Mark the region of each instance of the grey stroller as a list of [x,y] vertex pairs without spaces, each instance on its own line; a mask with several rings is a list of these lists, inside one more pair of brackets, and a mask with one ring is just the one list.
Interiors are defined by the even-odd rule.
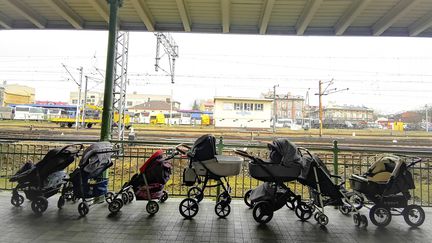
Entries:
[[[217,202],[215,208],[215,212],[218,216],[223,218],[229,215],[231,210],[230,204],[231,200],[231,196],[229,194],[231,190],[230,186],[226,177],[238,175],[240,172],[243,161],[241,157],[218,155],[216,153],[216,140],[214,136],[210,135],[204,135],[196,140],[192,148],[187,145],[183,144],[177,146],[176,150],[182,154],[186,155],[189,159],[189,166],[184,170],[183,177],[184,184],[188,186],[192,186],[197,182],[197,186],[191,187],[188,191],[188,198],[185,199],[180,203],[179,208],[180,214],[187,219],[193,218],[197,214],[199,209],[198,204],[204,197],[204,190],[209,187],[221,187],[223,191],[217,197]],[[215,180],[216,184],[212,185],[208,185],[210,180]]]

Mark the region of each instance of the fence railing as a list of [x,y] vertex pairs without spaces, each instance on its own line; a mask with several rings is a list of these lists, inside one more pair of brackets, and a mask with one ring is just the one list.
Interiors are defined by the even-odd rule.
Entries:
[[[383,153],[395,153],[413,155],[423,158],[423,163],[418,164],[412,168],[416,188],[410,192],[415,202],[424,206],[432,206],[430,187],[432,170],[432,152],[418,152],[402,151],[398,149],[380,149],[350,148],[338,147],[335,142],[332,146],[320,147],[309,147],[308,149],[319,156],[325,163],[331,172],[346,178],[353,174],[363,174]],[[30,160],[37,163],[50,149],[72,143],[72,141],[61,142],[37,140],[39,141],[16,141],[0,142],[0,189],[12,189],[16,184],[8,182],[8,178],[21,168],[24,163]],[[113,160],[114,164],[109,170],[109,190],[116,191],[135,174],[139,168],[156,150],[161,149],[169,153],[176,145],[172,143],[163,143],[159,144],[139,142],[131,143],[127,142],[111,141],[122,145],[122,152],[117,158]],[[182,176],[183,170],[188,164],[188,160],[179,156],[172,160],[173,167],[171,178],[165,187],[169,194],[175,196],[183,196],[187,194],[188,187],[182,185],[183,180]],[[242,197],[247,190],[254,188],[261,183],[248,175],[248,164],[246,160],[239,175],[227,178],[232,188],[231,197]],[[221,138],[217,146],[220,153],[236,156],[232,151],[233,148],[247,149],[249,153],[264,158],[268,158],[267,148],[262,146],[254,146],[225,144]],[[308,197],[308,192],[306,188],[299,184],[290,181],[289,185],[295,193]],[[206,196],[217,196],[217,188],[210,188],[205,192]],[[77,166],[79,158],[66,169],[70,172]],[[348,180],[346,186],[349,190]]]

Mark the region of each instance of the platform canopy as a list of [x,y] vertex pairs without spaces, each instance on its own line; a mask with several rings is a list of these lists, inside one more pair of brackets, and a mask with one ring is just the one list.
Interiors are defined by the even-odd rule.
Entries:
[[[163,31],[176,32],[258,34],[302,35],[317,35],[332,36],[336,35],[355,36],[432,36],[432,0],[122,0],[122,6],[119,10],[119,21],[121,30],[137,31]],[[92,30],[107,29],[109,17],[108,5],[106,0],[0,0],[0,28],[5,29],[87,29]]]

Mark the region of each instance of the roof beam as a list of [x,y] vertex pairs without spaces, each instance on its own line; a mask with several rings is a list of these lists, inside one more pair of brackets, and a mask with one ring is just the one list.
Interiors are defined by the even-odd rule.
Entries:
[[349,9],[338,21],[335,26],[335,35],[342,35],[346,30],[358,16],[367,6],[372,0],[355,0]]
[[185,0],[176,0],[177,5],[180,16],[184,27],[184,29],[186,32],[190,32],[191,30],[191,28],[189,16],[187,12],[186,7],[184,1]]
[[16,11],[36,26],[41,29],[45,29],[47,22],[48,21],[41,16],[28,7],[27,6],[27,5],[20,0],[5,0],[4,3],[5,3]]
[[395,6],[385,15],[376,23],[372,26],[372,33],[374,36],[378,36],[382,34],[384,32],[390,27],[400,18],[413,7],[416,2],[418,2],[418,0],[402,0]]
[[408,28],[410,37],[411,36],[416,36],[418,35],[427,29],[431,27],[432,27],[432,13],[430,13],[423,17],[419,20],[415,22],[411,25]]
[[77,14],[62,0],[45,0],[46,3],[61,16],[66,20],[76,29],[83,29],[83,24],[84,22],[82,18]]
[[131,0],[131,2],[137,13],[142,21],[146,27],[148,31],[154,32],[155,30],[153,19],[153,18],[150,13],[150,11],[146,3],[140,0]]
[[265,34],[267,30],[268,25],[271,15],[275,0],[267,0],[265,4],[265,6],[261,20],[259,33],[261,34]]
[[92,6],[98,13],[106,22],[109,22],[109,14],[107,5],[106,1],[102,0],[88,0],[88,1]]
[[8,17],[1,13],[0,14],[0,26],[1,26],[6,29],[12,29],[12,20],[8,18]]
[[313,17],[319,8],[323,1],[324,0],[308,0],[308,2],[305,7],[302,13],[297,22],[296,27],[297,35],[303,35],[306,29],[313,18]]
[[231,3],[230,0],[221,0],[221,4],[222,20],[223,33],[229,33],[230,29],[230,7]]

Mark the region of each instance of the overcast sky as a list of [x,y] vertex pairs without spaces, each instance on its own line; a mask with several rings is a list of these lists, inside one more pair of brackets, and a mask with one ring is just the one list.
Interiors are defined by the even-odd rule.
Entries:
[[[208,34],[172,34],[178,45],[180,57],[177,58],[175,84],[171,85],[169,77],[163,72],[155,72],[154,67],[155,62],[156,38],[153,33],[140,33],[132,32],[130,37],[128,77],[130,81],[128,92],[159,94],[170,94],[172,86],[174,99],[182,102],[182,108],[189,108],[194,99],[210,99],[216,96],[229,96],[256,97],[278,85],[277,93],[305,96],[309,89],[311,105],[317,105],[318,80],[334,80],[333,88],[349,90],[324,97],[324,104],[332,103],[362,106],[363,105],[384,113],[423,108],[425,104],[432,104],[432,39],[423,38],[357,37],[304,37]],[[103,79],[97,70],[105,74],[105,61],[108,33],[104,31],[46,31],[40,30],[22,31],[0,31],[0,80],[36,87],[36,100],[67,101],[70,93],[78,88],[61,64],[64,63],[72,73],[75,79],[79,77],[77,68],[83,66],[85,74],[92,78],[88,88],[95,91],[103,91]],[[165,56],[159,64],[168,70],[168,61]]]

